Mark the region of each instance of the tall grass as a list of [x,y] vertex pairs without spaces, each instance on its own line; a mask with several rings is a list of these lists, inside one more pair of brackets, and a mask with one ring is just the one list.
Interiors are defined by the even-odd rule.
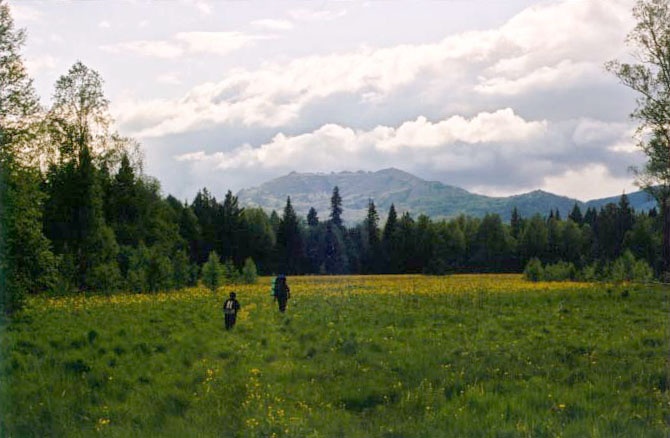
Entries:
[[668,363],[670,348],[670,295],[666,288],[524,282],[517,275],[436,277],[409,276],[289,278],[292,294],[286,314],[279,314],[269,295],[269,280],[234,288],[243,307],[233,331],[224,331],[221,305],[231,289],[192,289],[170,294],[101,296],[51,299],[33,298],[16,320],[2,325],[0,375],[1,417],[0,436],[292,436],[403,437],[458,436],[669,436],[670,402]]

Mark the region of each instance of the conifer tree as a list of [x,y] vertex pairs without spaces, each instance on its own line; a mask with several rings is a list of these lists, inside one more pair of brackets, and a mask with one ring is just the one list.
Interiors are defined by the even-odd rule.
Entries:
[[343,211],[342,208],[342,199],[339,193],[339,189],[336,185],[333,190],[330,203],[331,205],[330,215],[330,219],[333,224],[338,227],[342,227],[343,225],[341,216]]

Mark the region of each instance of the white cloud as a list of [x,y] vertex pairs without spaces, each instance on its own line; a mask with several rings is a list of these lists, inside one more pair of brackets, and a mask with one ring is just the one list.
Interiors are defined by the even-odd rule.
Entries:
[[[623,9],[628,13],[630,0],[591,0],[543,3],[518,14],[498,29],[461,33],[431,44],[408,44],[385,48],[362,48],[356,51],[298,58],[283,64],[268,63],[256,70],[237,69],[225,73],[225,79],[196,87],[180,99],[168,101],[163,112],[171,116],[157,125],[143,125],[132,133],[141,136],[157,136],[186,131],[207,125],[226,123],[278,127],[297,121],[306,106],[332,96],[346,94],[359,96],[361,104],[379,105],[404,88],[417,87],[419,93],[416,97],[431,103],[445,99],[432,89],[465,97],[478,93],[487,98],[517,96],[544,90],[564,90],[581,85],[606,82],[611,79],[603,72],[602,64],[622,49],[611,41],[624,38],[626,30]],[[232,32],[214,34],[194,33],[179,34],[169,43],[134,42],[126,48],[167,57],[179,56],[185,52],[218,52],[224,54],[254,42],[258,37]],[[139,127],[132,119],[143,119],[142,107],[156,107],[159,103],[133,102],[128,101],[118,122]],[[293,18],[307,19],[313,13],[322,18],[339,14],[301,10],[290,13]],[[453,105],[466,106],[465,101]]]
[[[525,121],[508,108],[491,113],[481,113],[470,119],[457,116],[434,123],[430,122],[423,116],[414,121],[408,121],[397,127],[378,126],[368,131],[360,131],[334,124],[327,124],[310,133],[290,137],[279,132],[271,141],[256,148],[246,144],[228,153],[205,154],[201,151],[177,156],[178,161],[208,161],[215,164],[218,169],[255,168],[270,168],[277,167],[310,169],[316,167],[326,170],[336,167],[346,169],[351,162],[371,154],[384,160],[394,156],[412,154],[412,150],[430,149],[439,154],[451,145],[464,144],[527,142],[542,136],[546,130],[546,121]],[[374,166],[380,165],[376,159]]]
[[289,14],[293,19],[301,21],[331,21],[342,17],[346,15],[346,10],[339,10],[335,11],[331,10],[317,10],[311,9],[302,8],[298,9],[290,10]]
[[98,23],[98,27],[102,29],[107,29],[111,28],[111,24],[106,20],[104,20]]
[[10,8],[13,19],[20,22],[27,21],[34,21],[36,22],[41,20],[43,15],[40,11],[32,7],[28,6],[24,4],[10,4]]
[[293,29],[293,24],[291,21],[279,19],[259,19],[251,22],[252,26],[263,29],[266,29],[276,31],[285,31]]
[[166,73],[160,75],[156,78],[157,82],[165,84],[174,85],[178,85],[182,83],[181,79],[179,77],[176,73]]
[[473,144],[480,143],[524,141],[541,136],[546,130],[546,121],[538,121],[527,122],[515,114],[512,109],[508,108],[491,113],[481,113],[469,120],[461,116],[453,116],[437,123],[431,123],[424,117],[420,117],[415,121],[403,123],[396,131],[386,132],[387,136],[378,142],[377,148],[392,151],[397,150],[402,147],[419,148],[433,148],[452,143],[460,142]]
[[46,71],[55,70],[58,64],[57,59],[50,55],[42,55],[44,56],[30,57],[25,59],[24,63],[27,70],[30,76],[33,77],[37,76],[41,73]]
[[172,42],[157,40],[139,40],[109,45],[101,46],[101,49],[116,54],[130,52],[142,56],[147,56],[161,58],[176,58],[181,56],[185,53],[183,47]]
[[272,38],[267,36],[250,35],[238,32],[179,32],[169,40],[139,40],[101,46],[102,49],[112,53],[119,53],[130,52],[142,56],[165,58],[178,58],[186,55],[203,54],[211,54],[224,56],[233,51],[238,50],[253,43],[258,40]]
[[548,176],[544,179],[544,183],[540,188],[546,191],[560,194],[584,201],[601,198],[606,194],[606,196],[614,196],[625,192],[630,193],[639,190],[632,182],[631,178],[625,177],[617,177],[611,174],[608,168],[603,164],[588,164],[576,169],[570,169],[561,174]]
[[190,53],[208,53],[222,56],[251,44],[258,40],[272,38],[266,36],[250,35],[239,32],[180,32],[175,35],[175,39],[179,42],[185,44],[185,52]]
[[211,14],[212,12],[211,6],[209,5],[207,1],[199,0],[182,0],[182,3],[192,6],[202,15],[206,16]]

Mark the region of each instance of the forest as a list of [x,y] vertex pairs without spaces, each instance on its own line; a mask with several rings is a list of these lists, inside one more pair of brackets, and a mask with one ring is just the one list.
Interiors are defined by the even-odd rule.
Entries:
[[24,30],[15,28],[7,4],[0,4],[0,41],[2,49],[0,100],[0,232],[2,308],[8,314],[19,308],[26,294],[129,291],[144,292],[175,289],[198,283],[204,263],[221,263],[225,277],[232,282],[262,274],[391,274],[412,273],[441,274],[461,272],[521,272],[530,260],[562,268],[567,274],[558,277],[591,279],[612,274],[616,260],[643,263],[643,278],[661,270],[661,238],[663,223],[656,211],[634,212],[624,194],[618,203],[582,212],[577,205],[565,219],[552,210],[545,216],[522,217],[514,210],[509,224],[493,213],[481,218],[463,216],[438,220],[396,211],[392,205],[382,225],[373,199],[369,200],[367,218],[360,224],[345,224],[342,220],[342,203],[338,187],[333,187],[330,212],[311,211],[305,218],[297,216],[287,195],[285,208],[281,212],[242,207],[230,190],[222,201],[215,198],[210,189],[222,192],[221,188],[203,188],[188,202],[162,193],[159,181],[144,173],[140,143],[115,132],[100,74],[78,61],[55,83],[51,107],[41,106],[19,53],[25,38]]

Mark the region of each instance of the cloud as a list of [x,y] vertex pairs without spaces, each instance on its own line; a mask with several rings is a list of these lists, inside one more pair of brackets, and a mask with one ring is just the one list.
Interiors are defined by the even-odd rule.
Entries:
[[334,166],[346,169],[351,162],[369,155],[386,160],[396,155],[405,155],[408,151],[429,149],[439,151],[451,145],[524,142],[542,137],[546,129],[546,121],[525,121],[508,108],[491,113],[482,112],[469,120],[457,115],[433,124],[423,116],[396,127],[378,126],[368,131],[360,131],[334,124],[327,124],[310,133],[292,136],[279,133],[270,142],[255,148],[247,144],[227,153],[206,154],[202,151],[176,156],[177,161],[206,161],[215,162],[218,169],[292,167],[310,169],[316,166],[329,170]]
[[19,22],[28,21],[38,22],[41,21],[43,14],[35,8],[28,6],[24,4],[21,5],[17,4],[10,4],[11,14],[14,20]]
[[[545,91],[562,92],[579,86],[607,83],[611,80],[602,69],[603,62],[614,57],[622,50],[620,45],[611,42],[624,40],[630,0],[589,0],[538,4],[522,12],[497,29],[474,31],[448,36],[439,42],[423,44],[406,44],[383,48],[364,47],[350,52],[308,56],[281,63],[267,63],[255,70],[237,69],[226,72],[224,79],[195,87],[182,98],[164,101],[166,119],[152,125],[137,123],[145,107],[155,108],[159,103],[125,101],[118,122],[140,128],[130,134],[147,137],[168,135],[220,124],[241,124],[245,126],[282,127],[300,120],[306,107],[335,96],[347,94],[358,96],[361,110],[394,104],[393,98],[411,87],[424,105],[445,102],[454,110],[473,112],[477,110],[477,100],[488,99],[489,107],[500,107],[505,98],[529,96]],[[217,35],[181,34],[169,42],[130,42],[127,49],[171,57],[180,56],[185,52],[229,52],[253,43],[257,37],[231,32]],[[322,18],[340,16],[329,11],[298,10],[289,14],[295,19]]]
[[98,23],[98,27],[102,29],[107,29],[111,28],[111,24],[106,20],[104,20]]
[[156,79],[157,82],[170,85],[178,85],[182,83],[181,79],[179,78],[178,74],[174,73],[166,73],[158,76]]
[[50,71],[55,70],[58,64],[58,60],[54,57],[50,55],[42,55],[44,56],[30,57],[25,59],[24,63],[27,70],[30,76],[34,77],[45,71]]
[[200,0],[182,0],[182,3],[192,6],[202,15],[211,15],[212,11],[211,7],[206,1]]
[[174,160],[208,181],[218,181],[236,189],[257,184],[292,171],[319,172],[367,170],[372,171],[391,166],[398,167],[426,178],[460,186],[475,192],[493,195],[509,195],[541,188],[556,193],[584,199],[619,193],[632,187],[628,166],[640,160],[639,153],[612,147],[629,141],[631,125],[610,123],[591,119],[578,119],[555,123],[545,120],[527,120],[507,108],[491,112],[483,112],[471,117],[454,116],[433,122],[423,117],[401,123],[395,127],[380,125],[365,131],[336,124],[326,124],[310,132],[295,135],[277,134],[268,141],[257,146],[243,144],[231,150],[210,152],[199,150],[174,155]]
[[101,46],[102,49],[111,53],[119,53],[130,52],[142,56],[172,59],[187,55],[208,54],[223,56],[252,44],[258,40],[272,38],[267,36],[250,35],[239,32],[179,32],[169,40],[139,40]]
[[346,10],[339,10],[335,11],[329,10],[318,10],[310,9],[300,8],[289,11],[289,15],[294,19],[300,21],[330,21],[335,20],[342,17],[346,15]]
[[293,29],[293,23],[287,20],[275,19],[259,19],[251,22],[251,25],[258,28],[276,31],[285,31]]
[[577,169],[571,169],[567,170],[562,174],[547,176],[540,188],[549,192],[558,193],[584,201],[601,198],[605,192],[608,196],[614,196],[625,192],[630,193],[639,190],[632,182],[630,178],[612,175],[606,165],[602,164],[587,164]]

